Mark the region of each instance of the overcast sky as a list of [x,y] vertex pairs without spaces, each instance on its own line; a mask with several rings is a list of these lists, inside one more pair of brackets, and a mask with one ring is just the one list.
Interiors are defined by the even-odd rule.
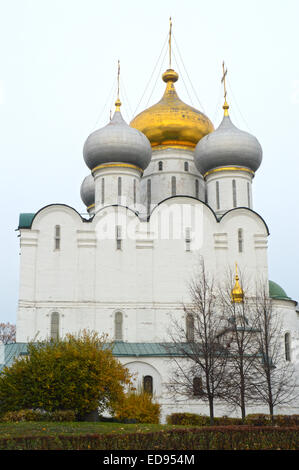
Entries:
[[83,144],[89,133],[107,123],[116,91],[117,59],[121,60],[121,95],[123,116],[129,121],[137,108],[137,113],[160,99],[165,86],[159,76],[167,66],[167,57],[162,64],[163,54],[147,88],[167,35],[169,16],[173,18],[174,51],[178,66],[173,58],[173,65],[181,76],[176,88],[181,99],[205,112],[217,128],[222,118],[221,64],[224,59],[228,69],[228,98],[232,120],[239,127],[254,134],[263,146],[264,158],[253,182],[254,208],[266,221],[270,229],[269,246],[269,277],[280,284],[292,298],[299,300],[298,264],[299,204],[299,29],[299,0],[184,0],[125,0],[104,1],[98,0],[0,0],[0,131],[1,185],[0,278],[1,300],[0,321],[15,322],[18,296],[19,258],[19,241],[16,230],[20,212],[35,212],[48,203],[67,203],[83,213],[84,209],[79,193],[81,182],[88,172],[82,157]]

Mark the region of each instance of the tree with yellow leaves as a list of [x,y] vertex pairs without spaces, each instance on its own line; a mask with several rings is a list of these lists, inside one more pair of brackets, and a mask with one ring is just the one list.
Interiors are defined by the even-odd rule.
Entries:
[[0,375],[0,412],[13,411],[24,409],[42,409],[46,411],[63,410],[74,410],[78,419],[97,409],[101,412],[105,410],[110,410],[115,402],[123,400],[124,394],[124,387],[130,383],[130,373],[112,356],[112,345],[108,343],[106,335],[100,336],[96,333],[85,331],[77,336],[68,335],[63,339],[28,344],[28,356],[17,358],[11,367],[6,367]]

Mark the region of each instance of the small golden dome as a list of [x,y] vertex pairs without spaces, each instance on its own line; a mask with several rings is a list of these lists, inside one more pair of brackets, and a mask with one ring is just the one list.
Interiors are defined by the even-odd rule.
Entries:
[[165,92],[161,100],[156,104],[145,110],[139,114],[131,121],[130,125],[145,134],[150,141],[153,148],[160,146],[175,147],[177,146],[182,147],[194,148],[201,138],[215,130],[210,120],[204,114],[180,100],[175,89],[174,84],[178,79],[178,74],[172,69],[168,69],[162,76],[163,81],[167,83]]

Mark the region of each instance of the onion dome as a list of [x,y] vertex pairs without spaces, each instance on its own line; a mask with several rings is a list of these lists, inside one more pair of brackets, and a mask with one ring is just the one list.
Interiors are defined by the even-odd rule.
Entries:
[[276,283],[270,280],[269,281],[269,293],[270,297],[274,299],[285,300],[291,300],[291,298],[287,296],[287,295],[284,289]]
[[84,159],[88,167],[93,170],[100,165],[107,163],[114,162],[129,164],[136,166],[143,170],[147,167],[151,159],[151,147],[147,137],[138,130],[134,129],[127,124],[122,117],[120,110],[121,103],[118,98],[116,102],[116,109],[113,117],[109,123],[104,127],[91,133],[84,144],[83,153]]
[[80,192],[81,198],[86,207],[88,208],[93,205],[94,205],[95,201],[95,185],[94,178],[92,174],[89,174],[89,175],[85,177],[81,185]]
[[254,172],[259,168],[262,160],[262,148],[256,137],[246,132],[239,129],[232,123],[228,114],[228,106],[226,102],[223,107],[225,111],[223,120],[217,130],[204,137],[197,145],[195,151],[195,163],[197,168],[203,175],[212,170],[218,168],[231,166],[244,167]]
[[237,262],[236,264],[235,283],[235,284],[231,292],[231,299],[233,303],[242,303],[244,299],[244,293],[240,285],[239,280],[237,265]]
[[163,81],[166,82],[166,90],[161,100],[157,103],[139,114],[131,121],[130,125],[134,128],[144,133],[148,138],[153,148],[160,146],[174,147],[179,146],[194,149],[199,140],[214,130],[213,124],[204,114],[180,100],[176,92],[174,84],[178,79],[178,75],[173,69],[169,68],[162,76]]

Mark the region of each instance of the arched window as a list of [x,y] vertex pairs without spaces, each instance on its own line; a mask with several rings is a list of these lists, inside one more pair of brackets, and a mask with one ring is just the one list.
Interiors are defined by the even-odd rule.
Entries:
[[185,241],[186,251],[191,251],[191,230],[188,226],[185,230]]
[[196,396],[201,396],[203,393],[202,378],[200,377],[194,377],[193,380],[193,395]]
[[174,176],[172,176],[171,181],[171,192],[172,196],[175,196],[176,194],[176,177]]
[[198,200],[199,198],[199,182],[197,178],[195,181],[195,196]]
[[220,196],[219,183],[220,182],[216,181],[216,207],[218,211],[220,208]]
[[122,238],[121,227],[122,226],[118,225],[116,227],[116,248],[117,250],[121,250],[122,248]]
[[133,203],[135,207],[137,201],[136,194],[136,181],[134,178],[133,185]]
[[250,190],[250,185],[248,181],[247,184],[247,193],[248,205],[249,209],[251,207],[251,203]]
[[115,323],[115,331],[114,333],[115,341],[123,341],[123,314],[120,312],[116,312],[114,321]]
[[290,347],[290,333],[286,333],[285,336],[285,357],[286,361],[290,361],[291,360]]
[[238,249],[239,253],[242,253],[243,251],[243,229],[239,228],[241,229],[238,229]]
[[189,312],[186,317],[186,338],[188,342],[193,342],[194,340],[194,319],[193,317]]
[[149,376],[143,376],[143,389],[146,393],[153,394],[153,380],[152,376],[147,375]]
[[159,161],[158,166],[159,171],[162,171],[163,169],[163,162],[161,161]]
[[188,162],[184,162],[184,171],[188,172],[189,170],[189,163]]
[[101,185],[101,203],[103,206],[105,199],[105,182],[104,178],[102,178]]
[[55,312],[54,311],[51,315],[50,335],[50,336],[52,340],[58,340],[59,338],[59,313]]
[[237,195],[236,184],[236,180],[232,180],[232,186],[233,202],[233,206],[234,208],[237,207]]
[[55,228],[55,229],[54,246],[55,250],[60,250],[61,233],[61,230],[60,225],[56,225]]
[[120,204],[122,193],[122,178],[120,177],[118,177],[118,201]]
[[150,214],[151,204],[151,181],[149,178],[147,181],[147,213]]

